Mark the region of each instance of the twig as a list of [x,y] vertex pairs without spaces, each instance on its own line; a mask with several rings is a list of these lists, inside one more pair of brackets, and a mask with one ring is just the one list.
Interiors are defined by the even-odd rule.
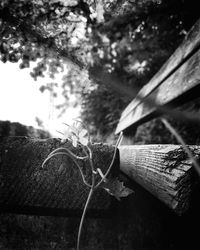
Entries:
[[122,132],[121,132],[116,143],[114,152],[111,163],[110,164],[110,165],[103,178],[96,184],[95,189],[99,187],[102,183],[103,182],[105,181],[108,175],[109,174],[115,159],[117,151],[118,145],[120,144],[123,134]]

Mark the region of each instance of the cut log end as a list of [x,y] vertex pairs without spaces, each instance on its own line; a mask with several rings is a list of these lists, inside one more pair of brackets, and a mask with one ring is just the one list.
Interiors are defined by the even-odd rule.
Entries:
[[[191,160],[187,156],[181,146],[177,145],[137,145],[133,146],[119,146],[120,156],[120,166],[121,170],[163,202],[175,212],[180,215],[184,214],[189,209],[191,195],[193,188],[193,183],[194,173]],[[200,153],[200,147],[196,146],[188,146],[195,156],[199,157]]]

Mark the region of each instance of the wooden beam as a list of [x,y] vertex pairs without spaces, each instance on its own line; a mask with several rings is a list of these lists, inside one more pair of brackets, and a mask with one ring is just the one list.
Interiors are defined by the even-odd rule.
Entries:
[[[23,137],[0,137],[0,211],[8,212],[32,214],[47,215],[76,215],[81,213],[85,203],[89,190],[83,183],[78,169],[71,159],[65,156],[58,156],[48,162],[44,169],[40,168],[43,162],[51,151],[61,146],[70,149],[75,153],[80,155],[82,153],[80,148],[74,149],[69,141],[62,145],[60,139],[34,139]],[[88,212],[92,215],[106,213],[111,209],[113,202],[113,198],[102,189],[98,189],[94,195],[89,206]],[[95,167],[100,168],[104,174],[111,162],[114,150],[114,147],[102,144],[94,144],[92,148]],[[80,165],[89,180],[91,176],[90,169],[87,161],[79,161]],[[117,175],[119,166],[117,157],[111,172],[112,175]]]
[[[141,97],[136,101],[134,99],[134,103],[133,107],[129,106],[129,108],[134,108],[143,101],[140,98],[148,97],[147,96],[151,93],[163,82],[171,75],[184,63],[199,49],[200,45],[200,35],[199,37],[200,29],[200,18],[191,29],[186,36],[182,43],[171,56],[161,68],[154,76],[150,81],[150,82],[143,87],[138,94]],[[124,111],[122,115],[123,117],[129,110],[127,106],[127,111]]]
[[[119,147],[120,157],[120,169],[127,175],[163,202],[177,214],[181,215],[187,211],[190,205],[190,201],[194,183],[194,173],[191,162],[188,158],[181,145],[169,145],[143,145],[121,146]],[[200,146],[189,146],[195,157],[200,157]]]
[[186,38],[182,44],[169,59],[152,79],[149,83],[144,86],[133,101],[129,104],[122,114],[116,130],[116,134],[124,130],[133,125],[137,126],[142,123],[155,116],[156,107],[148,104],[153,102],[156,105],[172,105],[174,106],[182,104],[185,102],[190,100],[195,97],[199,96],[200,82],[200,20],[198,20],[186,37]]

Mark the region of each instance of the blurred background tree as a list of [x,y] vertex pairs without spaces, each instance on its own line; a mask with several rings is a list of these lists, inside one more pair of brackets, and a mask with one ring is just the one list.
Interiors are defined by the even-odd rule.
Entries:
[[[8,62],[18,63],[21,69],[33,66],[31,75],[36,81],[38,77],[50,76],[52,81],[41,87],[41,91],[50,91],[55,99],[60,86],[56,81],[56,74],[62,74],[61,93],[65,100],[57,106],[62,116],[69,105],[82,105],[81,117],[90,129],[94,138],[105,142],[108,138],[112,139],[113,133],[122,111],[143,85],[146,84],[179,45],[191,27],[199,17],[199,10],[198,1],[185,0],[49,0],[0,0],[0,60],[4,63]],[[79,220],[71,218],[58,218],[3,214],[0,218],[0,249],[74,249]],[[149,242],[155,242],[151,249],[163,249],[166,239],[160,238],[156,243],[154,234],[157,215],[156,210],[152,222],[151,229],[141,233],[141,228],[148,228],[147,221],[139,217],[133,219],[120,217],[112,219],[87,220],[87,226],[84,230],[84,249],[116,249],[120,247],[124,249],[149,249]],[[135,139],[135,143],[176,143],[173,137],[164,127],[160,121],[156,119],[139,127]],[[176,127],[187,143],[192,143],[199,144],[198,125],[190,125],[171,120],[172,124]],[[35,132],[19,125],[7,123],[1,124],[0,132],[4,135],[27,135],[35,136]],[[76,100],[71,101],[70,94],[76,95]],[[172,236],[176,237],[176,233],[172,230]],[[168,249],[175,249],[172,244]],[[38,136],[42,137],[41,133],[37,132]],[[167,234],[165,238],[171,238]],[[38,124],[43,124],[38,120]],[[199,109],[198,102],[196,106]]]
[[[91,129],[93,136],[100,138],[113,132],[115,128],[121,112],[142,86],[149,81],[167,59],[178,46],[199,16],[197,2],[185,0],[76,0],[2,0],[0,4],[0,58],[2,62],[19,62],[21,69],[29,67],[31,62],[35,62],[31,75],[35,80],[47,74],[55,81],[56,74],[63,74],[62,83],[62,94],[64,98],[64,102],[57,106],[63,114],[69,105],[81,105],[82,109],[81,116],[83,120]],[[54,82],[42,87],[40,91],[50,90],[55,98],[58,87],[58,83]],[[69,98],[70,94],[76,95],[76,101],[70,103]]]

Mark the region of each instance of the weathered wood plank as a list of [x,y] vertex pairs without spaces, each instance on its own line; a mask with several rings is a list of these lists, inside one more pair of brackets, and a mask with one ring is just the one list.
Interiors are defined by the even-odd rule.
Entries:
[[[132,125],[136,126],[156,116],[156,104],[161,106],[167,105],[171,108],[181,104],[183,104],[199,96],[200,94],[199,89],[200,91],[200,50],[199,50],[172,75],[165,81],[155,90],[150,94],[146,100],[134,108],[130,107],[135,103],[130,103],[128,107],[132,110],[128,112],[126,116],[124,115],[121,117],[116,130],[116,133],[118,133],[123,130],[124,130]],[[148,100],[155,102],[155,106],[149,105]]]
[[[75,153],[80,155],[81,149],[74,149],[69,141],[64,144],[58,139],[50,139],[46,140],[36,139],[32,139],[24,137],[0,137],[0,211],[6,211],[18,213],[55,215],[67,215],[80,214],[84,206],[89,190],[83,183],[78,169],[71,159],[65,156],[57,157],[49,161],[44,169],[41,168],[42,163],[49,153],[60,146],[69,148]],[[92,147],[94,162],[95,166],[101,168],[104,173],[111,162],[114,149],[114,147],[103,144],[97,144]],[[89,214],[95,214],[107,212],[112,206],[112,198],[102,189],[97,189],[89,206]],[[87,161],[79,161],[80,165],[89,179],[90,177],[90,169]],[[114,163],[112,170],[112,174],[117,174],[119,163]]]
[[[155,102],[155,104],[161,105],[168,104],[172,102],[177,102],[178,97],[188,93],[191,98],[191,93],[192,89],[195,89],[193,93],[198,94],[195,90],[198,86],[200,82],[199,78],[200,58],[199,59],[200,53],[199,51],[200,47],[200,20],[198,20],[186,37],[186,38],[182,44],[151,80],[149,83],[144,86],[138,94],[136,98],[131,102],[123,112],[116,130],[116,134],[123,130],[132,125],[143,121],[147,117],[151,114],[153,115],[154,108],[149,103]],[[183,96],[182,100],[187,100],[186,96]],[[147,103],[143,102],[144,97]]]
[[[178,145],[167,145],[143,145],[121,146],[119,147],[120,157],[120,169],[131,178],[163,202],[175,212],[180,215],[187,211],[190,205],[190,200],[194,183],[194,173],[191,162],[188,158],[182,147]],[[190,149],[196,157],[200,157],[200,146],[189,146]]]
[[122,114],[122,117],[127,115],[126,114],[131,110],[129,108],[135,108],[138,104],[142,102],[141,98],[143,98],[147,96],[157,87],[164,81],[172,74],[190,57],[199,49],[200,45],[200,35],[199,37],[200,29],[200,18],[191,29],[186,36],[183,42],[182,43],[171,56],[161,68],[154,76],[150,81],[150,82],[143,87],[138,94],[139,97],[136,102],[136,100],[134,100],[134,105],[131,106],[125,110]]

